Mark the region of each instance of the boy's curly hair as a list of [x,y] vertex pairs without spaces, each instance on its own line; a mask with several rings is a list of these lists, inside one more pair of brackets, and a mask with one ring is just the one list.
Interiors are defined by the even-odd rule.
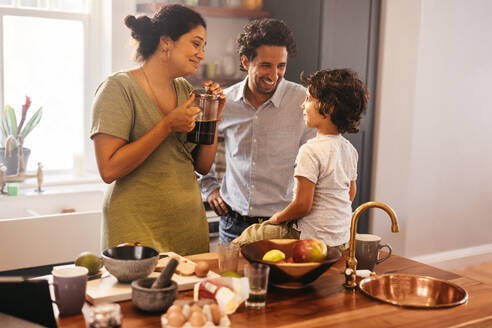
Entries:
[[[271,18],[265,18],[261,19],[257,19],[250,22],[244,27],[244,32],[239,35],[237,39],[238,49],[239,56],[245,55],[250,62],[252,60],[257,56],[256,49],[262,45],[279,46],[285,46],[289,56],[294,56],[296,52],[296,46],[293,33],[283,21]],[[240,64],[241,71],[246,71],[246,69]]]
[[301,72],[301,80],[308,89],[311,96],[319,100],[320,104],[319,113],[325,117],[329,114],[331,108],[333,107],[333,111],[331,114],[331,120],[338,129],[340,133],[355,133],[359,131],[359,126],[362,115],[367,108],[368,100],[368,91],[366,86],[358,77],[356,73],[349,69],[337,69],[333,70],[321,70],[307,77]]

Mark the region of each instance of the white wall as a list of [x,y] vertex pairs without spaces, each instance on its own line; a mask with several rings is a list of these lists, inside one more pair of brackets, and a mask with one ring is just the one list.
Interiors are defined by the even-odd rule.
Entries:
[[490,97],[492,89],[492,28],[490,21],[492,2],[487,0],[421,0],[417,1],[391,0],[382,3],[378,81],[378,92],[376,104],[375,144],[372,199],[384,202],[393,207],[398,214],[401,233],[391,235],[389,220],[381,211],[372,213],[371,230],[391,243],[396,253],[424,259],[426,255],[455,250],[455,256],[459,257],[459,250],[492,251],[492,144],[492,107]]
[[[124,24],[123,20],[126,15],[131,14],[135,14],[137,0],[112,0],[111,12],[105,18],[110,21],[110,27],[111,39],[106,41],[111,43],[110,51],[111,57],[110,71],[105,71],[106,75],[116,71],[129,69],[138,66],[134,61],[135,49],[135,44],[131,38],[131,32]],[[236,53],[236,48],[235,39],[249,20],[246,18],[236,18],[214,17],[204,16],[207,26],[207,44],[205,48],[205,59],[202,63],[217,63],[219,68],[225,54],[233,54],[237,60],[237,71],[235,77],[243,77],[239,70],[239,59]],[[152,13],[147,13],[148,16],[152,17]]]

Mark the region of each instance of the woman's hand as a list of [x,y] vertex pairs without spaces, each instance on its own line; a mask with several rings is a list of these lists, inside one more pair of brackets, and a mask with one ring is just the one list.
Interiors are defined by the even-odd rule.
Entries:
[[184,103],[177,107],[173,110],[166,116],[171,132],[190,132],[195,126],[195,119],[199,112],[200,112],[200,108],[192,105],[195,98],[195,94],[191,94],[190,98]]

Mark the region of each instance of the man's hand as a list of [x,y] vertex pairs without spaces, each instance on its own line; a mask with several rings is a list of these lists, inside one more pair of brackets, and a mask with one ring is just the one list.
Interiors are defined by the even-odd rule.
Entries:
[[221,197],[220,194],[220,188],[217,188],[217,189],[210,193],[211,194],[207,197],[207,201],[212,209],[214,210],[217,215],[222,216],[226,215],[228,213],[228,209],[225,203]]
[[268,224],[277,225],[283,222],[281,220],[280,222],[279,213],[275,213],[271,218],[264,222],[266,223],[264,224]]

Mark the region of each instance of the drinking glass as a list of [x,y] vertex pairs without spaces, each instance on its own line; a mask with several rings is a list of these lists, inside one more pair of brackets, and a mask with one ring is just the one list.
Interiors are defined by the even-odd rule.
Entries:
[[259,263],[253,263],[255,264],[244,265],[244,275],[248,278],[250,287],[250,291],[248,299],[246,301],[246,308],[259,309],[264,308],[266,304],[266,297],[270,267],[267,265]]
[[239,251],[239,247],[237,244],[229,243],[222,243],[224,242],[218,244],[218,253],[219,273],[230,272],[237,272],[238,264]]

